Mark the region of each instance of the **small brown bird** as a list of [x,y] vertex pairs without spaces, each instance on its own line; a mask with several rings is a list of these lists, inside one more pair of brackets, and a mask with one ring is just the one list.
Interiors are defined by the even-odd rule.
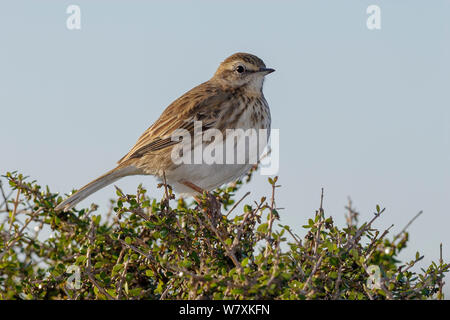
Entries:
[[[176,192],[183,196],[193,195],[198,192],[209,191],[229,182],[236,180],[249,171],[253,164],[248,162],[248,156],[244,163],[176,163],[173,159],[173,148],[181,142],[173,138],[175,131],[184,130],[195,137],[195,124],[201,123],[201,135],[209,129],[214,129],[224,135],[223,142],[227,139],[229,129],[265,129],[270,130],[271,120],[269,106],[262,92],[264,77],[275,70],[267,67],[261,59],[254,55],[246,53],[235,53],[222,62],[214,75],[211,79],[192,89],[170,104],[152,126],[145,131],[131,150],[119,161],[117,167],[89,183],[58,205],[55,209],[67,211],[91,194],[125,176],[136,175],[153,175],[160,179],[166,178],[167,183],[171,185]],[[193,151],[199,143],[206,146],[213,142],[207,143],[202,139],[198,140],[194,138],[194,142],[191,146]],[[237,151],[235,142],[233,151]],[[263,150],[258,150],[259,155]]]

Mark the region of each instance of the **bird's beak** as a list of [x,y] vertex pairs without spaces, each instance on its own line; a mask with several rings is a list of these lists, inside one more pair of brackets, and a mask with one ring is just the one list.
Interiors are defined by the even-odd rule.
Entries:
[[261,68],[260,67],[259,72],[264,73],[264,75],[270,74],[271,73],[275,71],[275,69],[269,68]]

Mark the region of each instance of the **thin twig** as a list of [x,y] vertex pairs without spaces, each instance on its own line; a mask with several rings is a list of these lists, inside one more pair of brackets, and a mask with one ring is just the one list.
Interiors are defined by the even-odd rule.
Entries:
[[338,298],[340,295],[340,288],[342,272],[342,265],[339,265],[338,274],[337,279],[335,283],[335,291],[332,298],[334,300],[338,299]]
[[29,223],[44,209],[41,207],[36,210],[36,211],[32,213],[20,230],[15,234],[14,238],[7,243],[2,253],[0,253],[0,259],[2,259],[2,258],[11,247],[19,240]]
[[236,202],[230,210],[225,216],[228,217],[237,206],[252,192],[247,192],[240,200]]
[[[438,281],[439,289],[439,296],[438,294],[439,300],[443,300],[443,287],[444,283],[442,279],[443,279],[443,272],[441,271],[440,273],[441,277]],[[439,262],[441,267],[443,264],[442,245],[442,243],[440,243],[440,244],[440,257]]]
[[395,236],[393,240],[394,241],[400,237],[414,221],[424,212],[422,210],[418,212],[406,225],[402,230],[402,231]]
[[92,247],[95,243],[95,224],[93,219],[91,222],[90,228],[88,232],[88,236],[90,245],[89,245],[86,256],[87,256],[87,263],[86,272],[91,283],[104,295],[110,300],[114,300],[114,298],[102,287],[101,287],[95,279],[92,268],[91,253]]
[[313,268],[313,269],[310,274],[306,282],[305,283],[304,288],[308,288],[313,289],[311,284],[312,278],[315,274],[319,268],[321,264],[324,257],[324,255],[321,255],[319,259],[317,261]]
[[11,190],[7,197],[6,195],[3,188],[3,184],[1,180],[0,181],[0,191],[1,191],[4,202],[1,204],[0,205],[0,210],[5,204],[5,211],[8,212],[9,212],[8,201],[9,197],[13,194],[13,190]]
[[14,201],[14,207],[12,213],[10,217],[9,229],[9,233],[11,233],[12,228],[14,224],[15,217],[16,215],[19,202],[19,199],[21,191],[19,188],[17,191],[16,197]]
[[125,261],[123,272],[121,273],[119,285],[117,290],[118,294],[116,300],[120,300],[122,298],[123,292],[122,290],[123,284],[125,280],[128,267],[130,259],[130,257],[129,256],[126,262]]
[[170,289],[171,289],[172,285],[169,281],[169,283],[167,285],[166,289],[165,289],[160,298],[160,300],[165,300],[165,298],[166,298],[168,294]]

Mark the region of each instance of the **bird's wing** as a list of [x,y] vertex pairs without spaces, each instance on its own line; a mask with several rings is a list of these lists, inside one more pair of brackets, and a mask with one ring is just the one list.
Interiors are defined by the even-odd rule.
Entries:
[[180,141],[172,141],[172,135],[176,129],[183,129],[188,130],[191,134],[191,138],[194,130],[194,121],[201,121],[203,131],[214,126],[222,111],[224,103],[228,101],[231,94],[208,82],[206,82],[189,91],[169,105],[156,122],[144,132],[132,149],[117,163],[121,164],[130,159],[139,158],[145,154],[169,147]]

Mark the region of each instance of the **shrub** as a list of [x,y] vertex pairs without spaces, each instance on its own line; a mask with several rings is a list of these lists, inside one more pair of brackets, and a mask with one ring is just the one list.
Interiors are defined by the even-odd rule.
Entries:
[[279,214],[275,205],[275,195],[278,188],[277,178],[269,179],[273,191],[271,197],[243,206],[243,212],[237,212],[239,201],[234,201],[235,194],[242,182],[204,195],[190,205],[181,199],[176,200],[169,185],[161,184],[165,195],[161,201],[150,198],[143,187],[139,186],[135,195],[127,195],[117,188],[117,196],[108,212],[97,214],[97,206],[93,205],[88,209],[73,209],[68,213],[55,212],[54,208],[63,198],[19,174],[14,172],[2,177],[8,181],[11,193],[1,186],[0,214],[4,215],[0,227],[0,298],[5,299],[427,299],[442,298],[443,277],[450,265],[441,262],[433,263],[419,274],[412,270],[414,265],[424,257],[418,253],[410,263],[402,264],[397,258],[399,252],[406,247],[409,235],[406,231],[388,240],[388,230],[380,231],[372,226],[385,210],[377,206],[373,219],[358,226],[358,214],[349,206],[346,226],[342,228],[335,225],[332,217],[327,217],[321,206],[304,225],[305,234],[302,238],[294,234],[289,226],[279,224]]

